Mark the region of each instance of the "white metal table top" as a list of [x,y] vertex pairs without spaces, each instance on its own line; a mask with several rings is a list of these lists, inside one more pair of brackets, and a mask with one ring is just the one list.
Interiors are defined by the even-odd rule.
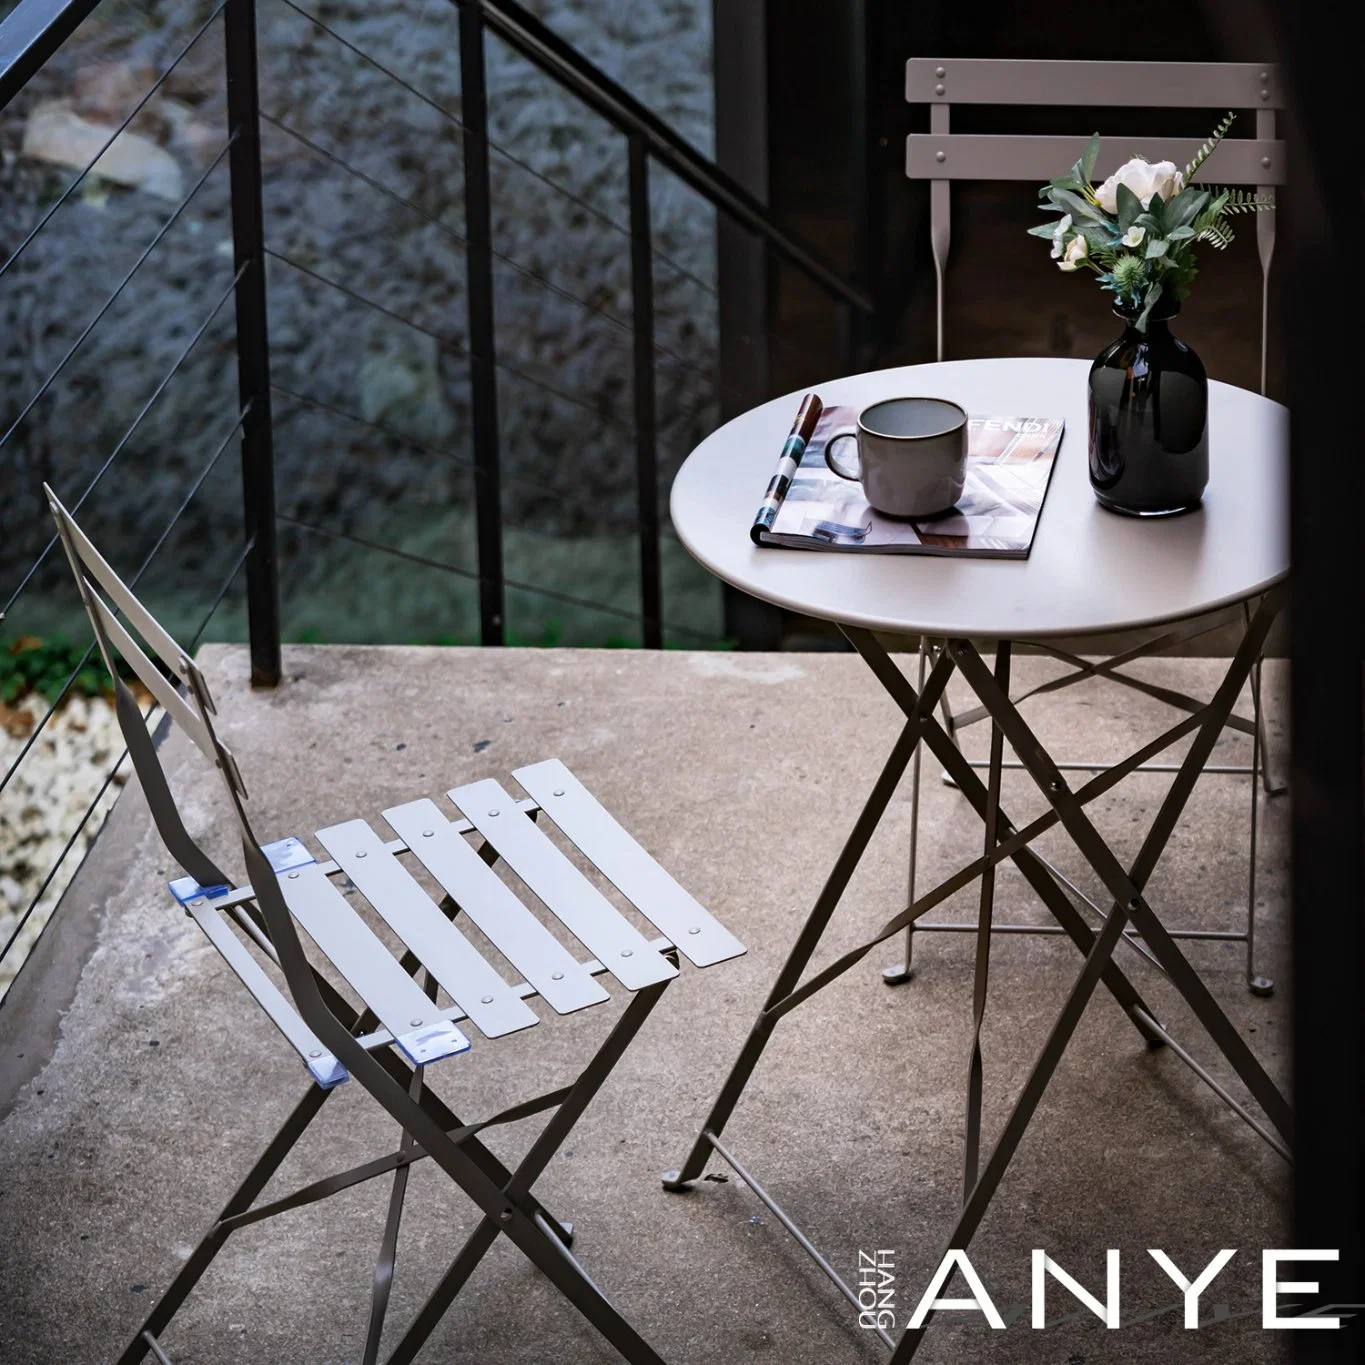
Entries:
[[1063,416],[1067,425],[1030,557],[1026,561],[807,551],[753,545],[748,532],[802,396],[796,392],[745,412],[713,433],[687,457],[670,494],[673,525],[690,552],[716,576],[753,596],[817,618],[874,629],[939,637],[1022,638],[1086,634],[1180,620],[1251,597],[1285,576],[1288,568],[1286,408],[1252,392],[1213,381],[1210,385],[1210,481],[1201,509],[1179,517],[1145,520],[1112,514],[1095,502],[1087,477],[1087,361],[1051,357],[952,361],[863,373],[812,386],[825,404],[865,405],[888,396],[913,395],[951,398],[975,416]]

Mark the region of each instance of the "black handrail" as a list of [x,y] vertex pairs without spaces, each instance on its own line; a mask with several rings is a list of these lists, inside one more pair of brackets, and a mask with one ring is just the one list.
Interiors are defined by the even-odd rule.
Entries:
[[100,0],[20,0],[19,4],[0,23],[0,109],[4,109],[44,64],[96,7]]
[[513,0],[450,0],[460,8],[470,6],[482,10],[487,27],[583,101],[624,134],[644,137],[649,153],[701,195],[766,241],[771,247],[831,293],[867,315],[876,311],[871,295],[847,281],[796,238],[779,227],[762,203],[551,29]]

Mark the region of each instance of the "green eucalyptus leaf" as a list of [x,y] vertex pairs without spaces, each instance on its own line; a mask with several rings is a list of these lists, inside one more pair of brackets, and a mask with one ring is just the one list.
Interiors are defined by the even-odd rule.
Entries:
[[1164,235],[1167,229],[1166,220],[1166,205],[1159,193],[1154,192],[1148,201],[1147,212],[1155,221],[1158,225],[1156,231],[1158,235]]
[[1208,191],[1190,189],[1185,189],[1168,203],[1164,217],[1167,227],[1167,235],[1179,228],[1191,224],[1207,205],[1209,198]]
[[1120,238],[1110,225],[1087,222],[1076,225],[1076,232],[1085,238],[1088,247],[1091,251],[1117,248]]
[[1195,235],[1195,231],[1193,227],[1189,225],[1182,225],[1172,230],[1168,235],[1169,239],[1173,241],[1179,241],[1191,238]]
[[1147,242],[1144,258],[1149,260],[1164,256],[1168,250],[1170,245],[1168,241],[1160,238],[1150,238]]
[[1056,224],[1043,224],[1027,230],[1028,235],[1049,239],[1054,237],[1056,233]]
[[1117,219],[1120,232],[1126,232],[1139,218],[1143,212],[1140,199],[1125,185],[1119,184],[1116,189],[1116,197]]
[[1083,172],[1082,177],[1087,182],[1091,181],[1100,148],[1101,141],[1099,133],[1095,132],[1089,140],[1082,155],[1080,163]]
[[1112,227],[1113,221],[1103,210],[1078,194],[1064,189],[1054,190],[1053,201],[1061,205],[1077,219],[1085,218]]
[[1163,287],[1160,282],[1153,282],[1147,289],[1142,310],[1137,319],[1135,325],[1139,332],[1145,332],[1149,318],[1153,308],[1162,295]]

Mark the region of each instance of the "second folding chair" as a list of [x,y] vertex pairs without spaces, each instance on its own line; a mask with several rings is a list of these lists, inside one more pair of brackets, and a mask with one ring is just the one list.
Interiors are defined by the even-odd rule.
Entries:
[[[428,1156],[480,1208],[483,1217],[387,1360],[396,1365],[414,1358],[489,1248],[505,1235],[632,1365],[662,1360],[597,1288],[571,1252],[572,1229],[541,1206],[532,1187],[678,972],[678,955],[703,968],[743,953],[741,943],[688,894],[556,759],[515,770],[523,799],[490,778],[448,790],[449,807],[426,796],[382,811],[383,823],[358,818],[317,831],[317,852],[296,836],[259,843],[247,815],[247,793],[234,756],[217,733],[213,700],[200,670],[127,588],[48,488],[48,499],[105,662],[114,678],[119,723],[158,831],[185,874],[169,888],[308,1069],[313,1082],[119,1358],[119,1365],[170,1360],[163,1337],[179,1307],[233,1231],[384,1175],[393,1182],[375,1270],[364,1363],[378,1361],[409,1167]],[[515,1034],[540,1022],[527,1002],[537,997],[563,1015],[604,1003],[611,978],[632,996],[609,1035],[576,1078],[558,1090],[524,1099],[479,1122],[465,1122],[426,1085],[425,1069],[472,1047],[462,1024],[506,1051],[505,1075],[515,1081]],[[238,883],[188,834],[135,696],[118,675],[120,657],[220,774],[242,848],[247,879]],[[400,1126],[398,1149],[262,1204],[259,1196],[336,1086],[354,1078]],[[510,1170],[480,1139],[481,1130],[548,1111],[551,1116],[519,1165]],[[541,814],[657,931],[647,938],[538,824]],[[404,946],[397,957],[335,884],[347,878]],[[566,931],[555,934],[493,869],[499,858]],[[363,1003],[356,1010],[310,957],[299,928]],[[465,916],[513,970],[512,983],[457,925]],[[419,870],[445,893],[438,903],[413,873]],[[120,614],[160,661],[158,666],[119,619]]]

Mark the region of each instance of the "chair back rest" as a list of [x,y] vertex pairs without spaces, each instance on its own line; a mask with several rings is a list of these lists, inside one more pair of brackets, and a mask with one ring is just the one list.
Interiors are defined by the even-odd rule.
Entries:
[[[1275,64],[1128,62],[911,58],[906,67],[906,101],[930,105],[930,132],[908,135],[906,176],[930,182],[930,229],[937,290],[937,359],[944,359],[944,276],[950,241],[950,183],[954,180],[1048,181],[1071,163],[1093,129],[1076,137],[951,133],[949,112],[953,104],[1013,106],[1255,110],[1255,138],[1224,138],[1194,177],[1237,186],[1251,185],[1269,198],[1286,178],[1285,142],[1276,139],[1276,111],[1285,105]],[[1275,213],[1256,214],[1258,250],[1262,269],[1261,391],[1265,393],[1269,272],[1275,237]],[[1203,145],[1204,138],[1157,138],[1143,141],[1142,152],[1150,158],[1188,165]],[[1112,138],[1103,141],[1095,175],[1105,178],[1129,157],[1128,143]]]
[[[122,658],[160,705],[215,767],[221,768],[231,788],[244,799],[246,792],[234,757],[213,731],[208,716],[216,713],[207,684],[196,664],[119,577],[46,483],[44,490],[102,657],[118,689],[122,685],[116,659]],[[115,607],[141,637],[162,667],[150,657],[115,612]],[[166,674],[184,681],[189,697]],[[141,747],[132,750],[135,763]]]

